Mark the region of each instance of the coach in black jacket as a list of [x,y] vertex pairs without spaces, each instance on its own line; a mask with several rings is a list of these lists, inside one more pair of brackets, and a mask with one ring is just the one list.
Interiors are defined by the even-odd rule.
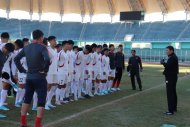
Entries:
[[140,57],[136,55],[136,50],[132,50],[131,52],[132,56],[129,58],[128,65],[128,72],[130,72],[131,82],[133,91],[134,90],[136,90],[135,80],[135,76],[136,76],[137,82],[139,86],[140,91],[142,91],[142,85],[140,76],[140,72],[138,72],[143,70],[141,59]]
[[179,71],[178,58],[174,52],[174,48],[172,46],[168,46],[167,48],[166,46],[166,52],[168,56],[168,59],[166,63],[164,59],[162,60],[161,61],[161,65],[162,63],[165,68],[163,74],[165,75],[166,85],[167,94],[168,108],[168,112],[164,113],[167,115],[173,115],[175,111],[176,113],[177,111],[177,98],[176,87],[178,76]]

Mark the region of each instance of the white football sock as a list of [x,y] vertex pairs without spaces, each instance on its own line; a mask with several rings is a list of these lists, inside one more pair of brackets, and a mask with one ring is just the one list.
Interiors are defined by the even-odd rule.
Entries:
[[109,86],[109,82],[107,81],[105,84],[106,88],[105,86],[105,91],[108,91]]
[[71,93],[74,94],[75,85],[75,81],[72,81],[71,84]]
[[56,102],[59,102],[60,101],[61,89],[59,88],[57,88],[55,94],[56,92]]
[[91,80],[86,80],[86,85],[85,94],[88,94],[89,96],[90,92],[90,88]]
[[95,89],[94,94],[97,94],[98,93],[98,89],[100,85],[99,83],[95,83]]
[[25,89],[22,89],[20,99],[19,97],[19,102],[22,102],[25,95]]
[[92,95],[92,80],[89,80],[89,89],[88,92],[89,90],[89,95]]
[[19,102],[20,97],[22,93],[22,89],[20,87],[16,94],[15,105]]
[[71,90],[71,82],[69,82],[68,84],[67,82],[66,89],[66,98],[68,98]]
[[62,88],[60,92],[60,100],[63,100],[65,98],[65,94],[66,90],[65,88]]
[[78,97],[81,97],[82,88],[83,80],[80,80],[78,86],[77,90],[78,92]]
[[74,93],[74,98],[75,100],[78,99],[78,89],[79,85],[78,87],[79,83],[78,81],[73,81],[73,85]]
[[57,87],[56,86],[52,86],[50,90],[47,94],[47,103],[48,105],[51,104],[52,99],[55,93]]
[[108,81],[109,86],[108,89],[109,90],[112,88],[113,80],[109,80],[111,81]]
[[6,90],[2,89],[1,93],[0,106],[3,106],[6,100],[7,95],[7,91],[9,90]]

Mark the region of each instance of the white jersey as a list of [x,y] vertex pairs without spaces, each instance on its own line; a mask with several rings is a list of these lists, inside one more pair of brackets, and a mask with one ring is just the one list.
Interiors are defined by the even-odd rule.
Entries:
[[61,50],[58,55],[58,63],[57,61],[58,65],[58,74],[66,74],[64,73],[68,74],[69,70],[69,58],[67,53],[63,50]]
[[92,71],[92,53],[88,53],[90,54],[84,55],[84,66],[85,70]]
[[48,49],[50,60],[50,64],[48,74],[57,74],[57,57],[58,53],[57,55],[57,50],[52,48],[53,47],[49,47],[46,49]]
[[69,68],[69,72],[72,73],[73,73],[74,69],[74,52],[72,51],[67,51],[67,53],[69,61],[69,66],[68,64]]
[[2,49],[5,45],[6,44],[8,43],[4,43],[0,41],[0,50],[2,50]]
[[74,66],[75,64],[75,70],[77,71],[78,70],[82,70],[80,71],[84,70],[84,59],[85,55],[83,51],[79,51],[76,55],[76,59],[73,61],[75,61]]
[[[28,70],[27,62],[26,61],[26,57],[24,57],[20,60],[22,65],[25,70]],[[22,76],[26,77],[26,74],[22,73],[21,73],[18,71],[17,70],[19,78],[21,76],[22,78]],[[19,55],[17,54],[23,49],[18,49],[20,50],[14,51],[15,55]]]
[[110,68],[110,60],[108,56],[103,55],[101,59],[102,63],[101,62],[101,67],[102,71],[107,73],[108,74],[109,74]]
[[14,59],[15,55],[14,53],[10,53],[5,63],[4,64],[2,71],[2,72],[6,72],[10,75],[12,72],[12,75],[16,75],[16,67],[14,63]]
[[94,71],[101,72],[101,58],[102,56],[100,52],[99,54],[96,52],[94,52],[92,56],[92,70]]

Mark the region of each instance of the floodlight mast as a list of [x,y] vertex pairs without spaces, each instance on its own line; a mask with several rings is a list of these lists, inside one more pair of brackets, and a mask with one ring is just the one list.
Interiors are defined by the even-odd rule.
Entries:
[[84,20],[86,11],[85,9],[84,0],[79,0],[80,9],[81,13],[81,21],[83,24]]
[[116,12],[115,7],[113,0],[107,0],[108,7],[110,12],[111,23],[113,23],[113,19],[115,15]]
[[60,7],[59,5],[60,9],[60,14],[61,22],[63,23],[64,10],[64,0],[59,0],[59,3]]
[[11,18],[9,17],[10,13],[10,3],[11,1],[10,0],[6,0],[6,7],[7,19]]
[[30,10],[29,11],[30,19],[32,22],[33,9],[33,0],[30,0]]
[[93,23],[93,19],[94,11],[93,1],[91,0],[87,0],[87,4],[89,12],[90,18],[90,23]]
[[188,16],[190,13],[190,0],[180,0],[184,8],[186,16],[186,20],[185,18],[186,22],[188,20]]

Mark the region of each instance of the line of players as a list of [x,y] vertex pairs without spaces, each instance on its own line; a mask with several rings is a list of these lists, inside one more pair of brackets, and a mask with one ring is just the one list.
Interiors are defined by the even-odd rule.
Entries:
[[[60,44],[57,44],[56,38],[55,36],[51,36],[44,39],[44,45],[46,45],[49,53],[50,61],[51,59],[49,70],[47,74],[48,89],[47,94],[47,100],[45,108],[47,110],[57,107],[52,104],[52,99],[55,95],[55,104],[58,105],[66,104],[72,101],[77,101],[78,99],[89,98],[96,96],[101,96],[119,90],[119,83],[113,83],[115,76],[115,61],[114,45],[109,45],[109,50],[106,44],[102,45],[104,46],[94,44],[85,46],[84,49],[74,46],[74,42],[72,40],[64,41]],[[17,39],[14,43],[14,51],[8,55],[7,54],[7,59],[3,66],[2,73],[0,105],[0,110],[10,110],[6,105],[6,101],[7,93],[9,88],[13,83],[18,84],[18,88],[16,93],[15,106],[20,108],[23,101],[25,91],[24,86],[26,82],[26,74],[19,72],[16,67],[14,63],[14,58],[22,49],[25,45],[29,44],[29,39],[25,39],[21,40]],[[8,44],[9,37],[8,33],[4,33],[1,37],[0,49],[3,50],[7,42]],[[36,92],[33,96],[33,106],[32,110],[37,110],[37,96]],[[27,70],[26,58],[22,58],[21,62],[24,68]],[[120,45],[118,49],[122,51],[122,46]],[[6,73],[9,77],[11,78],[6,78]],[[47,45],[49,42],[49,46]]]

